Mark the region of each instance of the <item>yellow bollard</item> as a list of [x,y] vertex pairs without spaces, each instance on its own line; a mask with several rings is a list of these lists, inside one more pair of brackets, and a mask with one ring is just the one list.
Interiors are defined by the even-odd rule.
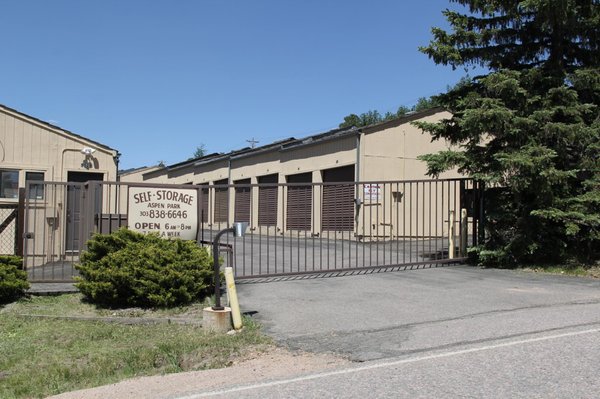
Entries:
[[225,267],[225,277],[227,289],[227,293],[229,300],[229,305],[230,305],[234,329],[239,330],[242,326],[242,321],[237,294],[232,267]]

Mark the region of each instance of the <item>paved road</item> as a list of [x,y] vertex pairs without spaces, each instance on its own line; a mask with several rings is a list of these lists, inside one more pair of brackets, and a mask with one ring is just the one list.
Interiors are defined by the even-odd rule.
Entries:
[[600,359],[598,344],[600,337],[600,322],[585,329],[569,329],[548,334],[535,334],[517,339],[506,339],[473,346],[462,346],[451,351],[429,352],[418,355],[400,357],[382,362],[372,362],[345,369],[282,380],[229,388],[185,396],[186,399],[193,399],[205,397],[224,398],[400,398],[597,398],[600,391],[600,383],[597,372]]
[[485,270],[463,266],[448,267],[330,278],[274,282],[266,284],[241,284],[238,288],[241,303],[245,311],[257,311],[256,318],[265,325],[266,331],[279,341],[293,348],[314,351],[328,351],[344,355],[359,361],[379,359],[419,351],[490,339],[494,339],[581,325],[600,321],[600,281],[596,280],[534,274],[501,270]]
[[255,317],[265,325],[266,331],[281,343],[295,349],[320,352],[332,352],[362,362],[350,369],[255,386],[235,388],[219,393],[224,397],[516,397],[598,397],[600,384],[597,374],[600,359],[600,281],[595,280],[456,266],[450,267],[354,276],[273,282],[266,284],[240,284],[238,290],[244,311],[258,311]]

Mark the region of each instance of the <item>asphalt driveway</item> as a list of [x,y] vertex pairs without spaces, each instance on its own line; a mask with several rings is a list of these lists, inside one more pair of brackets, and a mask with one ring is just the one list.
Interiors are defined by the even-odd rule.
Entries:
[[363,361],[395,357],[435,350],[439,350],[502,339],[524,337],[576,328],[600,325],[600,280],[537,274],[505,270],[493,270],[464,266],[444,267],[328,278],[311,278],[255,284],[239,284],[238,291],[243,311],[256,312],[253,316],[265,326],[265,330],[279,342],[293,349],[340,354],[354,360]]

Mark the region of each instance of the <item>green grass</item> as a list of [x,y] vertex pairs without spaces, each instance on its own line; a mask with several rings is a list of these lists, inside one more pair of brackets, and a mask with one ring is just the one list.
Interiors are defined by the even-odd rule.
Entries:
[[[229,366],[233,360],[251,351],[262,350],[270,344],[270,340],[261,334],[259,327],[249,319],[245,319],[245,328],[240,334],[230,335],[206,333],[199,327],[173,324],[129,325],[98,322],[22,317],[17,313],[58,314],[61,307],[72,314],[87,315],[102,311],[90,305],[78,302],[76,294],[54,297],[36,297],[7,306],[0,311],[0,398],[19,398],[42,397],[67,391],[106,384],[132,377]],[[190,309],[178,309],[179,313],[185,313]]]
[[0,314],[23,314],[38,315],[61,316],[83,316],[106,317],[129,317],[152,318],[162,318],[166,317],[175,318],[194,318],[201,319],[202,315],[202,309],[209,305],[208,300],[202,303],[196,303],[186,306],[171,308],[146,309],[138,308],[114,309],[102,308],[82,301],[83,296],[80,294],[67,294],[56,296],[33,296],[8,305],[0,310]]

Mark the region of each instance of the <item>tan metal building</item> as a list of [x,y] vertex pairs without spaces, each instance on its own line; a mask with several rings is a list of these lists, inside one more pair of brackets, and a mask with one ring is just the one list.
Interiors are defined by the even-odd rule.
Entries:
[[153,166],[146,166],[124,170],[119,171],[119,177],[125,181],[130,182],[144,182],[144,175],[151,172],[164,169],[159,165],[155,165]]
[[[354,181],[381,181],[419,179],[425,178],[426,166],[424,162],[417,160],[417,156],[449,148],[445,141],[431,141],[431,137],[413,125],[414,121],[436,122],[451,115],[447,111],[437,108],[431,110],[415,113],[387,122],[363,128],[336,129],[328,132],[300,139],[290,138],[253,149],[246,148],[225,154],[213,154],[163,167],[142,168],[121,176],[121,181],[157,183],[188,184],[214,184],[226,180],[231,183],[241,179],[250,179],[252,183],[258,183],[259,177],[271,174],[277,174],[279,183],[285,183],[288,176],[304,173],[310,173],[313,182],[320,182],[323,178],[323,171],[344,166],[353,166],[355,171]],[[457,172],[448,172],[439,177],[458,177]]]
[[[90,180],[115,181],[117,176],[119,152],[112,148],[0,104],[0,220],[1,225],[18,204],[19,188],[25,187],[30,182],[27,198],[46,208],[50,200],[49,195],[57,195],[44,192],[43,185],[36,185],[35,181],[76,182],[84,182]],[[38,232],[48,228],[63,229],[64,242],[53,244],[65,248],[67,242],[76,242],[78,222],[76,217],[71,218],[75,224],[65,227],[66,213],[77,213],[77,201],[70,201],[68,195],[66,201],[57,201],[52,210],[52,214],[48,214],[44,226],[36,226]],[[5,253],[14,253],[15,222],[4,224],[0,237],[0,252]],[[36,210],[33,204],[31,212]]]
[[[247,221],[256,232],[270,234],[282,234],[288,231],[306,231],[313,235],[319,235],[326,231],[333,231],[343,235],[345,231],[353,231],[355,237],[386,238],[409,234],[393,224],[401,200],[432,202],[442,194],[432,194],[419,186],[384,183],[421,179],[427,179],[425,163],[416,159],[419,155],[436,152],[448,148],[448,144],[443,141],[432,142],[430,137],[411,123],[415,121],[435,122],[450,116],[444,109],[433,109],[364,128],[338,129],[300,139],[291,138],[252,149],[248,148],[224,154],[213,154],[142,173],[141,181],[145,183],[168,183],[212,186],[202,191],[202,224],[210,229],[220,228],[225,224],[234,221]],[[422,236],[442,234],[447,221],[432,212],[420,219],[422,226],[415,225],[415,233]],[[439,179],[461,177],[455,170],[442,175]],[[139,175],[129,177],[124,174],[121,181],[140,182]],[[330,182],[347,182],[347,185],[329,186]],[[264,186],[276,183],[280,186]],[[359,185],[354,182],[366,182]]]

